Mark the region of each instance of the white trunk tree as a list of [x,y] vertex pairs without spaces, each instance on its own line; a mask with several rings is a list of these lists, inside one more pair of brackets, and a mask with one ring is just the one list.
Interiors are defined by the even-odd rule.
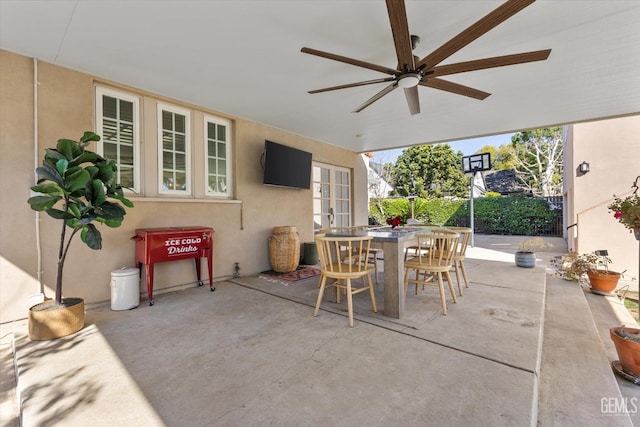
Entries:
[[518,177],[535,195],[544,197],[562,195],[562,160],[563,150],[562,131],[560,127],[521,132],[512,136],[512,144],[515,150]]

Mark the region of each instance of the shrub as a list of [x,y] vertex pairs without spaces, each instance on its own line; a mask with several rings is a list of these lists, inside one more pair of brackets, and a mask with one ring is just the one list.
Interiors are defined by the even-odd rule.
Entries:
[[[561,221],[562,213],[561,209],[552,209],[546,199],[513,196],[515,197],[492,197],[478,198],[474,200],[474,224],[476,232],[490,234],[515,235],[534,235],[549,234],[557,222]],[[470,207],[469,200],[452,200],[443,198],[431,199],[415,198],[414,203],[414,217],[422,223],[453,226],[470,226]],[[384,199],[381,204],[384,212],[380,212],[377,205],[372,203],[370,207],[370,224],[385,225],[385,217],[400,215],[410,217],[411,211],[410,202],[406,199],[397,198],[393,199]]]

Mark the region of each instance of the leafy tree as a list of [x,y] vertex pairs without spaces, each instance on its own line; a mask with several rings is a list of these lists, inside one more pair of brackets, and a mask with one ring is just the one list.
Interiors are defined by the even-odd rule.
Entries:
[[554,127],[521,132],[512,136],[512,146],[515,151],[515,158],[517,162],[517,171],[519,179],[536,195],[547,197],[562,194],[562,156],[563,152],[562,131],[560,127]]
[[416,196],[424,198],[441,197],[445,195],[464,197],[468,196],[469,179],[462,171],[462,151],[454,152],[449,144],[430,144],[412,147],[404,150],[397,160],[391,172],[391,181],[394,187],[393,195],[402,196]]
[[516,169],[517,165],[517,161],[515,157],[515,150],[511,145],[503,144],[497,147],[490,145],[484,146],[478,150],[477,150],[475,154],[484,153],[488,152],[491,156],[492,170],[507,170]]
[[492,169],[496,160],[498,151],[496,147],[497,146],[489,145],[485,145],[476,151],[474,154],[487,153],[491,154],[490,155],[492,164]]

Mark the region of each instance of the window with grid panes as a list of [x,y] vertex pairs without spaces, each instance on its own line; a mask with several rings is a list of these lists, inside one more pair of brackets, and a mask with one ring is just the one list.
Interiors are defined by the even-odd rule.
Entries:
[[160,193],[167,194],[190,194],[190,161],[189,157],[190,131],[190,111],[172,106],[158,105],[159,165]]
[[210,116],[205,116],[204,126],[205,144],[205,163],[206,185],[206,194],[212,196],[231,196],[231,160],[230,156],[231,150],[231,126],[230,121]]
[[117,176],[117,182],[127,190],[140,193],[139,125],[139,98],[125,93],[106,88],[96,87],[96,133],[101,136],[98,146],[98,153],[104,157],[116,161],[118,167]]

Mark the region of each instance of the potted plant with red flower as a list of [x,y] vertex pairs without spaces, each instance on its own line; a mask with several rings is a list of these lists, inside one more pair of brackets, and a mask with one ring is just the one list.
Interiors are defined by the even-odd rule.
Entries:
[[618,220],[622,224],[631,231],[633,231],[637,240],[640,240],[640,197],[637,193],[639,177],[636,180],[633,186],[635,189],[632,194],[624,198],[614,196],[614,199],[612,203],[608,205],[608,209],[614,214],[614,218]]
[[[636,327],[623,327],[615,327],[610,329],[610,337],[614,343],[619,360],[612,363],[615,372],[636,384],[640,384],[640,329]],[[608,209],[614,214],[614,218],[635,234],[635,238],[640,242],[640,196],[637,195],[640,181],[640,176],[638,176],[632,186],[633,190],[632,194],[624,198],[619,197],[614,195],[614,199],[612,203],[608,205]]]
[[392,229],[396,229],[395,228],[403,225],[406,224],[406,220],[403,216],[399,215],[398,215],[394,217],[387,217],[386,219],[386,223],[391,226]]

